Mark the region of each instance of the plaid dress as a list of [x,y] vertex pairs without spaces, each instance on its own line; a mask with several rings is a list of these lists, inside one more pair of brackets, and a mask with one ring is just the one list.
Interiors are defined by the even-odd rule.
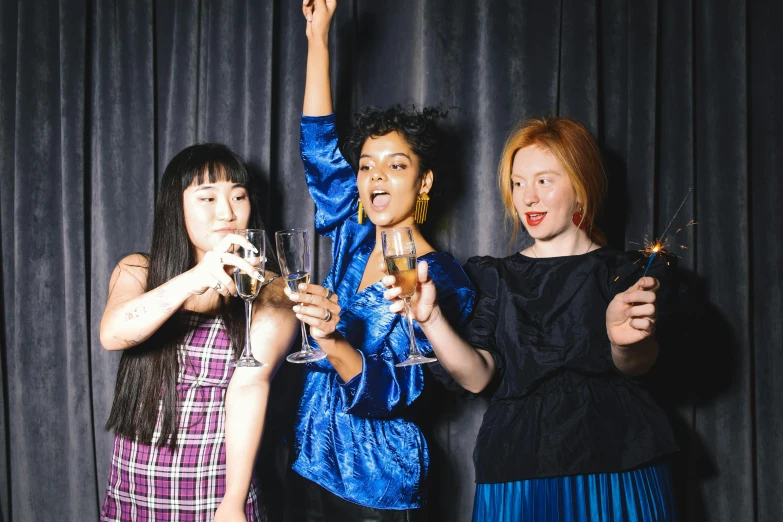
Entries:
[[[225,438],[225,394],[233,369],[226,364],[232,359],[232,346],[221,317],[186,311],[180,311],[185,332],[179,348],[180,364],[177,388],[179,400],[178,411],[179,433],[175,451],[171,452],[168,447],[156,448],[157,428],[151,446],[120,436],[115,437],[110,475],[101,514],[101,521],[212,521],[225,491],[226,467]],[[252,480],[245,510],[248,522],[265,520],[255,476]]]

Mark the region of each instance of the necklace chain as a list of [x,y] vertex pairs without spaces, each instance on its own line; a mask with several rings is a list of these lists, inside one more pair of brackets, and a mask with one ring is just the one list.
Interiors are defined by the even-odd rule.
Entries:
[[[533,244],[531,247],[531,251],[533,254],[535,258],[539,259],[535,251],[535,247]],[[593,243],[592,239],[585,252],[585,253],[589,252],[589,251],[593,244]]]

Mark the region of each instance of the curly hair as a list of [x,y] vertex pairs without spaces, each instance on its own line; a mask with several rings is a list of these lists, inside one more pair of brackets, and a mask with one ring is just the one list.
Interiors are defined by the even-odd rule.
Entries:
[[355,115],[354,125],[343,145],[344,150],[352,166],[357,170],[362,147],[368,138],[383,136],[395,131],[399,133],[410,147],[419,160],[420,174],[431,170],[436,177],[439,161],[439,131],[436,125],[437,121],[447,116],[448,112],[436,107],[425,107],[419,110],[414,105],[409,109],[398,104],[386,109],[370,107]]

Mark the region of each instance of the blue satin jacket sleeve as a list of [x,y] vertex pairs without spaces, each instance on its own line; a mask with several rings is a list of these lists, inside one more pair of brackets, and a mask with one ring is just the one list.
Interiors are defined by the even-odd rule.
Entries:
[[320,117],[302,116],[300,140],[300,149],[305,171],[307,186],[316,205],[315,226],[319,234],[335,237],[340,233],[338,227],[358,210],[358,192],[355,173],[338,148],[338,138],[335,127],[335,119],[334,114]]

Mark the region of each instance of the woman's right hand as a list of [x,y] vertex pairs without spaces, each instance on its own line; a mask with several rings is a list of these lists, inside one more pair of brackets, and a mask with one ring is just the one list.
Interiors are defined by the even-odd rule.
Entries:
[[[437,290],[433,280],[428,275],[428,265],[426,261],[419,261],[417,265],[417,283],[416,290],[410,301],[413,318],[421,325],[425,325],[429,322],[437,317],[439,310],[437,299]],[[384,298],[392,302],[389,308],[392,312],[405,315],[405,310],[404,301],[398,296],[401,292],[401,288],[396,286],[396,277],[392,275],[387,275],[382,278],[382,283],[387,289],[384,293]]]
[[303,0],[302,11],[307,21],[306,32],[308,39],[316,38],[324,42],[328,41],[328,34],[332,18],[337,6],[337,0]]
[[236,285],[231,275],[236,267],[237,268],[250,274],[259,281],[263,281],[263,277],[256,267],[241,257],[229,252],[235,245],[250,250],[258,251],[246,238],[235,234],[228,234],[221,242],[210,251],[206,253],[200,262],[186,273],[188,277],[190,292],[194,295],[201,295],[211,288],[225,297],[230,297],[236,294]]

